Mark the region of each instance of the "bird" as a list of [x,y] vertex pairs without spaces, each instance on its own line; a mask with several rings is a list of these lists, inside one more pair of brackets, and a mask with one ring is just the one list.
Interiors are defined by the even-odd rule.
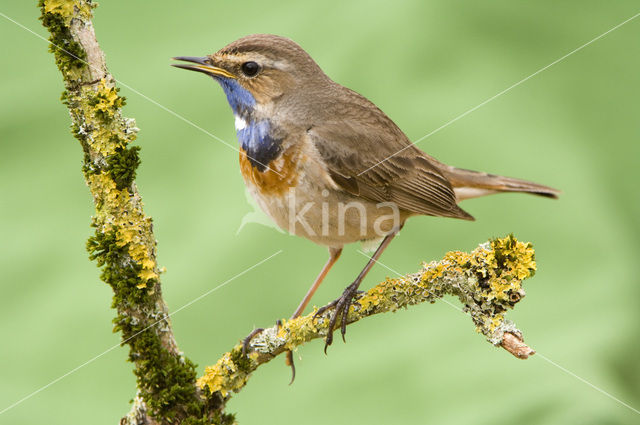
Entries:
[[377,248],[362,270],[336,300],[317,311],[316,315],[333,307],[324,349],[332,344],[334,330],[341,316],[341,333],[344,341],[348,313],[363,279],[409,218],[423,215],[475,220],[457,204],[467,199],[503,192],[522,192],[556,199],[560,192],[556,189],[529,181],[458,168],[443,163],[419,149],[385,113],[362,95],[333,81],[301,46],[288,38],[269,34],[254,34],[238,39],[212,54],[201,57],[183,56],[175,57],[172,66],[205,74],[219,83],[233,112],[238,140],[240,170],[247,188],[258,204],[279,227],[328,248],[328,259],[291,317],[300,317],[329,271],[339,258],[345,245],[356,242],[376,243]]

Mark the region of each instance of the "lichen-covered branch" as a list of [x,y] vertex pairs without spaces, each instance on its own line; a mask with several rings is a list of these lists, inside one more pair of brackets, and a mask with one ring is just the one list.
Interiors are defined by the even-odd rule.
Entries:
[[[525,359],[535,353],[523,341],[521,332],[505,316],[506,311],[514,306],[525,294],[521,284],[523,280],[533,275],[536,269],[533,249],[531,244],[519,242],[512,235],[482,244],[471,253],[449,252],[441,261],[424,264],[420,271],[400,278],[388,279],[360,295],[350,308],[346,322],[350,324],[376,314],[393,311],[424,302],[432,303],[447,294],[456,296],[463,305],[463,311],[469,314],[478,331],[493,345],[500,346],[519,358]],[[306,316],[284,321],[278,326],[267,329],[252,339],[244,356],[242,344],[238,344],[219,359],[215,365],[206,368],[205,373],[197,382],[202,387],[208,389],[210,396],[221,397],[228,400],[233,392],[237,392],[243,388],[252,373],[262,364],[266,363],[287,350],[292,350],[309,341],[327,336],[329,318],[334,310],[330,309],[314,318],[315,311]]]
[[121,112],[126,100],[119,95],[114,78],[108,73],[103,53],[98,45],[91,20],[95,5],[89,0],[40,0],[41,20],[50,33],[51,51],[62,74],[65,88],[62,98],[70,113],[73,135],[79,140],[84,153],[83,173],[95,204],[95,215],[92,222],[96,234],[87,243],[90,255],[102,269],[101,277],[114,291],[112,306],[116,309],[115,330],[121,332],[123,345],[129,345],[129,360],[134,363],[138,387],[133,409],[121,422],[130,424],[177,423],[231,423],[234,417],[222,414],[222,400],[204,399],[196,385],[195,365],[180,353],[174,338],[166,306],[161,296],[160,273],[156,260],[156,245],[151,218],[146,216],[134,180],[139,163],[138,148],[130,145],[136,137],[135,120],[124,117]]

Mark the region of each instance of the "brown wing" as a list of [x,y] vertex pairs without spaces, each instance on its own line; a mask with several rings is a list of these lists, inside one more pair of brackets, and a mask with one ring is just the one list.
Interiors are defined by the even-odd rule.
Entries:
[[459,218],[471,220],[474,218],[457,206],[455,195],[450,183],[433,163],[428,156],[412,145],[402,131],[379,109],[365,98],[354,92],[343,88],[341,101],[327,106],[323,112],[323,121],[315,122],[307,132],[325,162],[331,176],[336,183],[345,191],[375,202],[395,202],[401,209],[418,214]]

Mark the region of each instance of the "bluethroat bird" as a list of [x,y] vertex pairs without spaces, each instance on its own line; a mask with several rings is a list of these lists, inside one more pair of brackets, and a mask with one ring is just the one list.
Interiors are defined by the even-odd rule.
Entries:
[[301,47],[289,39],[273,35],[248,35],[206,57],[174,57],[184,63],[172,66],[207,74],[220,84],[233,111],[240,148],[239,163],[245,184],[262,209],[282,228],[328,248],[329,258],[294,313],[293,318],[300,315],[331,268],[338,259],[345,244],[360,241],[380,241],[375,252],[359,275],[328,308],[333,308],[324,351],[332,342],[334,327],[341,316],[341,332],[344,340],[348,310],[362,280],[409,217],[420,215],[439,216],[470,220],[475,219],[457,205],[461,200],[503,192],[521,192],[556,198],[559,192],[552,188],[523,180],[456,168],[442,163],[418,149],[389,117],[365,97],[331,80]]

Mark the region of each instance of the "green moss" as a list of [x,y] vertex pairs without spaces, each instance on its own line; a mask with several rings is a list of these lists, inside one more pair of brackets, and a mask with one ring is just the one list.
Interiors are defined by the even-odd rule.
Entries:
[[[187,417],[206,418],[206,412],[203,404],[197,399],[194,391],[196,375],[195,366],[190,360],[174,356],[163,347],[156,331],[149,329],[149,324],[139,323],[127,316],[119,315],[117,319],[116,329],[121,331],[125,340],[131,338],[128,342],[131,347],[129,360],[137,365],[134,371],[137,378],[139,390],[149,409],[152,416],[164,419],[168,422]],[[165,324],[161,322],[155,325],[161,327]]]
[[[152,313],[157,310],[153,290],[157,283],[154,279],[145,282],[140,276],[142,266],[131,258],[129,243],[123,244],[115,228],[106,231],[99,223],[93,222],[96,229],[95,235],[88,239],[87,246],[90,256],[102,270],[101,277],[104,282],[110,285],[114,292],[112,305],[118,312],[114,322],[114,332],[121,332],[123,342],[129,345],[129,360],[136,365],[134,372],[136,376],[140,393],[153,417],[162,418],[168,423],[178,422],[188,417],[191,424],[231,423],[234,417],[222,416],[210,417],[212,411],[219,416],[218,409],[210,409],[210,405],[199,399],[195,391],[196,375],[196,366],[189,360],[169,352],[162,343],[162,327],[168,324]],[[144,312],[139,316],[131,316],[132,306],[136,306],[133,311]],[[128,164],[137,166],[137,160]],[[137,149],[130,150],[137,156]]]
[[186,418],[185,420],[181,422],[181,425],[205,425],[210,424],[231,425],[236,424],[235,415],[231,414],[215,414],[211,420],[206,417],[199,418],[191,417]]
[[101,232],[98,228],[95,235],[88,240],[87,245],[92,260],[96,260],[99,267],[103,267],[101,278],[114,289],[113,307],[117,309],[118,314],[114,321],[114,332],[121,332],[123,341],[130,345],[129,360],[137,365],[133,372],[136,376],[140,393],[153,417],[162,418],[169,422],[179,421],[188,417],[188,424],[233,423],[233,416],[219,414],[211,421],[209,414],[217,411],[198,398],[195,392],[196,376],[196,365],[188,359],[176,356],[165,349],[160,338],[162,330],[153,328],[167,325],[160,317],[153,322],[138,319],[127,314],[130,305],[136,305],[138,309],[154,309],[154,298],[146,291],[137,287],[141,282],[139,275],[141,267],[130,259],[128,245],[119,245],[116,231]]
[[113,308],[117,308],[123,305],[134,304],[143,304],[152,305],[144,289],[140,289],[139,285],[145,282],[138,276],[143,267],[132,260],[129,254],[129,246],[119,244],[116,231],[103,232],[97,228],[95,235],[89,238],[87,243],[90,259],[97,262],[98,267],[102,267],[101,279],[114,290]]
[[136,171],[141,162],[139,156],[140,147],[136,146],[128,148],[117,148],[116,153],[107,157],[107,169],[116,184],[117,190],[122,190],[131,186],[136,176]]
[[231,359],[237,367],[240,372],[247,374],[251,373],[255,368],[253,363],[249,357],[243,354],[241,348],[236,348],[231,351]]
[[78,73],[85,65],[86,53],[80,44],[73,40],[70,32],[67,18],[59,13],[46,12],[45,0],[40,0],[38,4],[41,10],[41,20],[44,26],[48,28],[51,35],[49,39],[51,43],[49,46],[49,51],[54,54],[56,64],[64,76],[73,73]]

